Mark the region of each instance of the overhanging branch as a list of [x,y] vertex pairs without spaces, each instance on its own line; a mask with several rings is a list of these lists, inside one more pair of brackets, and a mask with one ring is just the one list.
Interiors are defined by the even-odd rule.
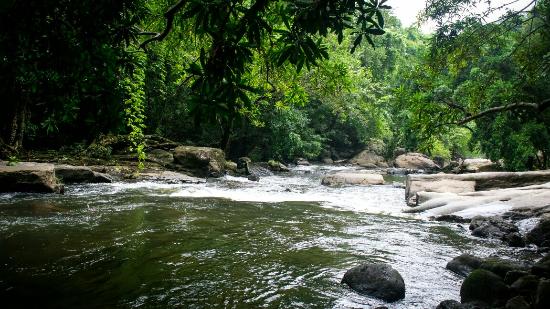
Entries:
[[156,34],[152,37],[146,40],[140,44],[140,48],[145,48],[148,43],[155,41],[161,41],[169,34],[173,27],[173,23],[175,15],[185,4],[187,2],[184,0],[180,0],[167,10],[164,14],[166,21],[166,26],[162,32]]
[[487,115],[506,111],[520,109],[533,109],[537,110],[541,112],[550,107],[550,99],[547,99],[539,103],[520,102],[507,105],[490,108],[474,115],[465,118],[453,124],[456,125],[463,125],[470,122],[483,117]]

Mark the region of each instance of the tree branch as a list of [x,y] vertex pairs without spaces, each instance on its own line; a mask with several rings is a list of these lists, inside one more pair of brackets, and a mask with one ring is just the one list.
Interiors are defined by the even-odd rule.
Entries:
[[463,125],[472,121],[483,117],[487,115],[511,110],[520,109],[533,109],[537,110],[541,112],[550,107],[550,99],[547,99],[537,104],[537,103],[520,102],[507,105],[490,108],[479,113],[465,118],[453,124],[456,125]]
[[180,0],[167,10],[164,14],[166,21],[166,25],[165,29],[161,32],[146,40],[140,44],[140,48],[145,48],[148,43],[155,41],[161,41],[169,34],[173,27],[173,23],[175,15],[186,3],[186,0]]

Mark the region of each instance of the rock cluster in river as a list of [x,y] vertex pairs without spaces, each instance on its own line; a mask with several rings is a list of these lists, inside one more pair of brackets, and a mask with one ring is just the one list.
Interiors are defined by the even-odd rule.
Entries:
[[447,264],[447,269],[466,277],[461,287],[460,294],[461,299],[460,303],[454,300],[447,300],[440,303],[437,309],[454,308],[518,308],[533,308],[537,309],[550,308],[550,254],[548,254],[539,261],[530,267],[512,261],[496,258],[481,259],[464,253]]
[[405,284],[401,275],[389,265],[381,263],[367,263],[355,267],[347,271],[342,279],[342,283],[344,283],[354,290],[362,294],[381,299],[388,302],[394,302],[404,298],[405,296]]

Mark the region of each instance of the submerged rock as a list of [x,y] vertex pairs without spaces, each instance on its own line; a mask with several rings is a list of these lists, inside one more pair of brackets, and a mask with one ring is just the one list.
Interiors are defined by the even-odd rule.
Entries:
[[447,263],[446,268],[461,276],[466,276],[472,272],[480,267],[482,263],[482,259],[471,255],[466,253],[465,253],[457,257]]
[[322,180],[322,184],[327,186],[350,185],[380,185],[384,184],[384,180],[382,175],[378,174],[363,173],[355,172],[340,172],[334,174],[326,175]]
[[110,183],[114,181],[109,175],[102,173],[96,172],[85,166],[58,165],[55,165],[55,173],[58,178],[64,183]]
[[58,181],[55,174],[55,168],[53,164],[41,163],[20,162],[13,166],[9,166],[4,162],[0,162],[0,192],[28,192],[51,193],[60,193],[63,191],[63,187]]
[[341,282],[346,284],[359,293],[363,294],[384,300],[388,302],[392,302],[405,298],[405,284],[401,275],[394,269],[390,265],[378,263],[367,263],[353,268],[347,271]]
[[225,169],[225,154],[221,149],[204,147],[184,146],[179,146],[174,151],[174,158],[175,164],[179,165],[186,169],[188,169],[192,172],[200,176],[215,177],[220,177],[224,175]]

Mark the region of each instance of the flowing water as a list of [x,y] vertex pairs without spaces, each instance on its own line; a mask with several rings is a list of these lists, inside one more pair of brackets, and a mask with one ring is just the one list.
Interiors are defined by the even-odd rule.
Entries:
[[3,308],[37,307],[42,308],[368,308],[384,305],[382,301],[359,295],[339,282],[346,270],[362,262],[388,262],[403,275],[407,289],[405,299],[387,306],[391,308],[433,308],[444,299],[458,299],[461,279],[444,268],[449,260],[465,251],[484,256],[496,253],[508,255],[516,254],[500,243],[470,238],[467,226],[430,221],[425,218],[401,214],[404,207],[404,189],[388,186],[330,188],[319,185],[322,175],[338,168],[313,166],[296,168],[288,175],[263,177],[259,183],[232,177],[196,184],[169,185],[150,182],[67,186],[66,195],[0,194],[0,298]]

